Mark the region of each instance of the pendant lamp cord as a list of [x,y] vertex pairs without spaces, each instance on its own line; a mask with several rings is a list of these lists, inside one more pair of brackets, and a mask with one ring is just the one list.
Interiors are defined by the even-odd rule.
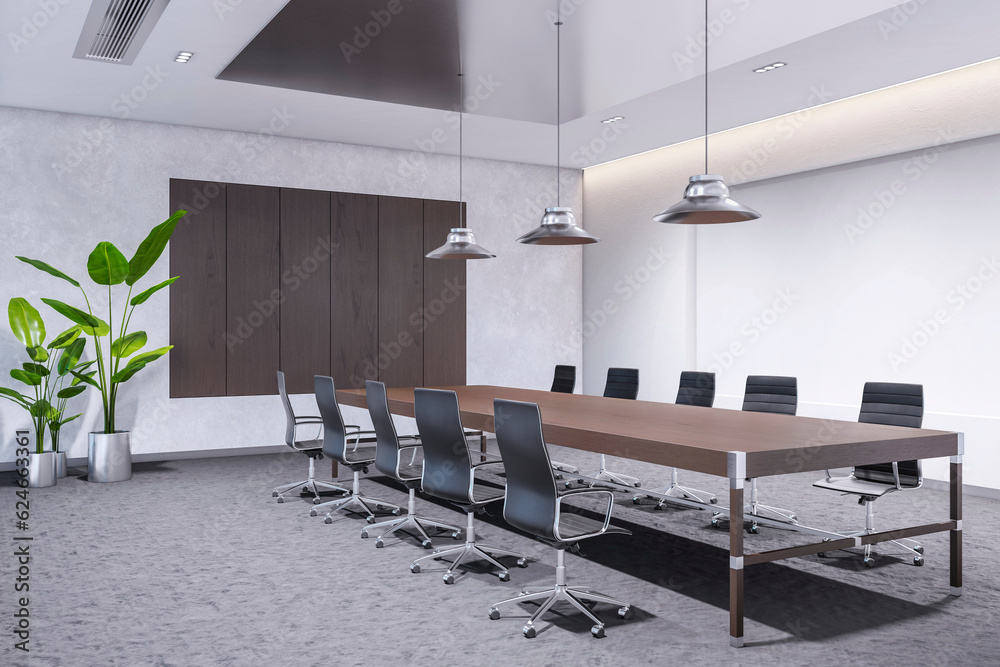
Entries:
[[464,111],[465,96],[464,95],[464,72],[460,72],[458,75],[460,79],[460,102],[459,151],[460,155],[459,168],[459,227],[463,228],[466,226],[464,221],[462,197],[463,193],[463,133]]
[[557,30],[557,128],[557,206],[561,206],[561,104],[561,27],[563,23],[561,20],[561,15],[557,15],[557,20],[556,24]]
[[708,146],[709,140],[708,93],[708,81],[709,71],[708,54],[710,37],[708,27],[708,0],[704,1],[704,12],[705,38],[706,42],[705,47],[705,58],[704,95],[705,103],[704,107],[705,123],[705,169],[704,173],[708,175]]

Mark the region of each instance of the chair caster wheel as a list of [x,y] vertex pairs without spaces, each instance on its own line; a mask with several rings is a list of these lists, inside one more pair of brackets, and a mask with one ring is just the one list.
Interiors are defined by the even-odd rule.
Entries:
[[528,564],[528,560],[526,557],[522,557],[517,559],[517,566],[521,568],[526,568]]
[[508,572],[503,572],[499,574],[498,575],[498,579],[503,582],[509,582],[510,580],[510,576]]
[[281,504],[284,503],[284,498],[279,496],[277,499],[277,503]]
[[377,539],[375,543],[375,547],[380,549],[384,547],[384,543],[381,539]]
[[421,546],[425,549],[430,549],[432,548],[432,544],[431,540],[425,540],[421,542]]
[[563,475],[561,473],[558,473],[555,475],[555,479],[559,480],[563,479]]
[[605,638],[605,633],[603,625],[596,625],[591,628],[591,633],[594,638]]
[[754,524],[755,525],[748,526],[746,530],[748,534],[759,534],[759,528],[758,526]]
[[396,508],[390,513],[394,516],[400,516],[401,512],[401,510],[400,508]]
[[825,552],[819,552],[816,554],[818,558],[825,558],[827,557],[827,553]]
[[315,509],[311,509],[309,513],[309,516],[313,517],[318,516],[318,511]]
[[272,497],[278,497],[279,495],[279,493],[275,491],[272,492]]
[[536,631],[533,626],[525,625],[522,630],[522,634],[527,638],[534,638],[536,635]]
[[791,521],[796,522],[797,520],[797,516],[795,515],[790,515],[789,518]]
[[713,518],[711,521],[711,526],[714,528],[719,528],[721,524],[721,521],[717,518]]
[[366,539],[370,536],[369,535],[367,530],[362,530],[361,533],[361,537],[362,539]]
[[924,552],[924,547],[919,545],[915,547],[914,546],[914,551],[919,554],[923,554]]
[[654,510],[661,510],[666,506],[662,503],[658,502],[654,507]]
[[375,507],[376,510],[379,511],[383,510],[385,508],[380,504],[376,504]]
[[322,499],[318,497],[314,497],[312,500],[313,505],[320,504],[321,500]]
[[640,497],[638,496],[634,496],[632,499],[632,503],[637,505],[640,504]]
[[864,558],[864,563],[866,567],[871,568],[875,566],[875,562],[873,558]]
[[375,517],[371,515],[370,515],[366,517],[366,522],[370,524],[374,524],[375,522]]
[[709,503],[712,504],[717,504],[718,502],[718,498],[713,496],[709,499]]
[[416,574],[420,573],[421,569],[419,565],[420,564],[415,563],[410,565],[410,571],[415,574]]
[[634,483],[634,487],[636,488],[640,488],[641,486],[641,481],[637,481]]
[[334,522],[333,521],[332,517],[328,515],[324,520],[324,523],[327,524],[331,524]]
[[455,581],[454,575],[450,573],[446,573],[442,578],[444,583],[447,585],[452,585]]
[[920,556],[915,556],[913,559],[913,564],[916,566],[923,566],[924,563],[924,559]]
[[457,532],[453,532],[451,536],[454,540],[458,540],[461,539],[461,531],[455,531]]
[[[577,483],[582,484],[584,483],[584,480],[582,478],[578,478],[576,481]],[[569,485],[569,483],[566,484]]]
[[500,614],[499,610],[494,607],[489,610],[489,620],[497,620],[500,618]]
[[624,620],[628,620],[632,618],[632,611],[630,606],[624,606],[626,607],[619,608],[617,613],[620,618]]

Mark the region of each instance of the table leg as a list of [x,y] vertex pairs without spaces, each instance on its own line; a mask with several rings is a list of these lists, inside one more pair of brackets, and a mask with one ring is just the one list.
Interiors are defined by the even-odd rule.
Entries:
[[481,452],[486,454],[487,448],[487,437],[485,431],[480,435],[481,441]]
[[961,596],[963,588],[962,573],[962,472],[964,445],[964,436],[959,434],[959,454],[950,458],[950,518],[957,523],[956,528],[949,531],[950,539],[950,576],[951,596]]
[[337,479],[338,477],[338,463],[336,460],[332,460],[332,469],[331,476],[332,474],[332,479]]
[[744,478],[730,478],[730,568],[730,645],[736,647],[742,647],[744,642],[744,573],[743,569],[744,493]]

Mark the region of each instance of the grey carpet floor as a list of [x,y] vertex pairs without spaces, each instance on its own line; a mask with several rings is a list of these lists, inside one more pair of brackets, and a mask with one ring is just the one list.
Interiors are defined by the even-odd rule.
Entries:
[[[136,464],[132,481],[99,486],[72,475],[53,488],[32,490],[30,531],[32,555],[30,581],[31,653],[13,650],[14,583],[16,564],[11,556],[15,491],[10,473],[0,477],[6,512],[0,568],[1,664],[58,666],[331,665],[707,665],[906,664],[969,665],[1000,664],[1000,525],[998,501],[965,498],[965,596],[949,598],[947,540],[944,534],[924,538],[926,566],[914,567],[905,556],[880,555],[877,568],[863,568],[858,556],[842,551],[825,560],[811,556],[748,568],[746,575],[746,648],[728,647],[727,532],[709,527],[710,512],[633,505],[630,494],[617,493],[613,521],[634,534],[602,536],[582,543],[584,556],[567,555],[570,580],[630,601],[637,611],[633,620],[620,621],[609,606],[596,608],[608,623],[606,639],[592,639],[587,620],[567,607],[546,617],[535,640],[524,639],[519,631],[533,607],[508,605],[501,620],[488,620],[488,607],[527,585],[550,585],[554,579],[554,550],[505,526],[498,507],[480,523],[480,542],[521,550],[533,560],[525,570],[513,567],[507,584],[483,568],[472,567],[448,587],[441,580],[444,564],[412,575],[408,563],[426,553],[411,539],[391,541],[382,550],[358,536],[365,523],[359,516],[339,515],[331,525],[309,515],[310,502],[297,498],[277,505],[270,488],[305,477],[306,458],[291,454]],[[827,528],[862,525],[865,511],[853,499],[811,488],[816,472],[761,480],[762,501],[796,510],[803,523]],[[947,518],[946,494],[923,489],[888,497],[876,504],[878,525],[885,528]],[[765,529],[746,537],[748,551],[813,541],[807,536]],[[612,458],[611,468],[640,477],[648,487],[665,482],[665,468]],[[363,492],[388,501],[406,503],[403,489],[374,474],[361,480]],[[419,513],[464,525],[464,515],[445,504],[419,497]],[[724,480],[682,471],[681,483],[723,494]],[[597,456],[553,447],[553,456],[590,470]],[[581,512],[598,506],[580,501]],[[437,545],[455,544],[444,536]]]

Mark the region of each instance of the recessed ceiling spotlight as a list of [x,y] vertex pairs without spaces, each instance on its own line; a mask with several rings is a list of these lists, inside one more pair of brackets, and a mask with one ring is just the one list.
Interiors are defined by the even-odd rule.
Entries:
[[175,58],[175,62],[184,63],[188,62],[193,55],[193,53],[189,52],[181,51]]
[[610,124],[622,121],[625,117],[618,115],[620,116],[615,116],[602,120],[601,123]]
[[756,73],[764,73],[787,65],[787,63],[781,62],[777,62],[770,64],[752,70]]

